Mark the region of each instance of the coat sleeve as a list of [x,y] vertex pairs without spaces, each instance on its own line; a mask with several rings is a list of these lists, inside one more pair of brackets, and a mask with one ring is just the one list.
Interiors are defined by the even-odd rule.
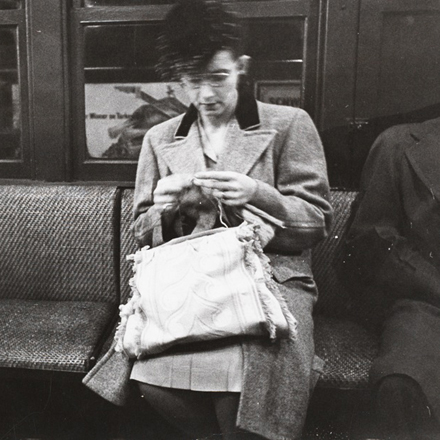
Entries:
[[357,211],[347,239],[346,269],[351,273],[350,279],[358,279],[366,285],[375,285],[392,297],[399,298],[412,298],[436,303],[440,284],[440,276],[435,267],[425,260],[419,252],[416,244],[405,237],[403,225],[406,217],[402,202],[401,183],[402,170],[407,164],[402,143],[402,131],[405,127],[401,126],[387,131],[378,138],[372,148],[364,168],[361,183],[361,188]]
[[269,245],[268,249],[277,252],[298,252],[312,247],[328,234],[333,212],[329,200],[329,188],[325,158],[321,141],[314,124],[309,115],[304,110],[296,109],[295,116],[285,131],[280,154],[276,164],[275,175],[275,187],[269,184],[259,180],[256,193],[251,201],[252,204],[283,221],[287,227],[283,229],[278,228],[275,237]]
[[[148,245],[153,246],[153,234],[157,232],[162,235],[162,230],[167,230],[175,214],[162,215],[157,211],[153,204],[153,193],[159,179],[161,178],[156,156],[153,149],[150,136],[148,131],[144,138],[137,169],[134,197],[134,216],[133,231],[136,242],[141,247]],[[161,241],[163,236],[157,238]]]

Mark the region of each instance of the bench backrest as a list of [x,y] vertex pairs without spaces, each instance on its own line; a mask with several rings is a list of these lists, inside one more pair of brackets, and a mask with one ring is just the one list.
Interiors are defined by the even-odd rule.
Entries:
[[1,241],[0,264],[0,298],[51,300],[65,300],[118,302],[117,294],[114,256],[115,236],[115,201],[117,191],[116,187],[55,185],[42,184],[40,185],[10,185],[0,186],[0,233]]
[[353,296],[343,279],[344,275],[344,244],[348,231],[352,214],[353,205],[358,193],[354,191],[337,190],[333,189],[331,192],[331,203],[334,209],[334,217],[330,232],[326,239],[319,243],[313,250],[313,271],[314,277],[319,289],[319,298],[314,312],[337,317],[343,316],[347,316],[352,306],[352,300]]
[[133,221],[133,203],[134,189],[124,189],[122,194],[121,205],[121,221],[120,238],[121,242],[120,263],[120,280],[121,302],[126,303],[130,295],[131,291],[128,283],[130,278],[133,276],[132,263],[126,260],[126,256],[132,254],[138,249],[131,229]]

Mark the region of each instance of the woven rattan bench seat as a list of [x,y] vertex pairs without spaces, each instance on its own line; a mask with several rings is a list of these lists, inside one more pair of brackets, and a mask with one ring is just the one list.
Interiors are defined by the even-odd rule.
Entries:
[[87,372],[116,319],[119,302],[118,269],[115,264],[119,247],[119,208],[117,187],[90,185],[40,184],[32,185],[0,185],[0,235],[2,239],[2,251],[0,255],[0,369],[26,369],[71,372]]
[[3,299],[0,303],[0,367],[77,372],[86,372],[89,368],[95,354],[96,348],[108,322],[116,312],[113,304],[101,302],[71,301],[42,301]]
[[358,324],[351,321],[332,318],[319,315],[315,317],[315,344],[316,354],[325,361],[324,371],[319,380],[319,387],[346,389],[357,389],[368,388],[368,376],[372,361],[377,352],[378,346],[376,338],[362,327]]
[[356,295],[351,289],[347,282],[344,263],[344,245],[353,212],[353,204],[358,196],[356,191],[332,190],[331,195],[331,202],[334,209],[334,218],[331,229],[327,238],[318,244],[313,251],[313,272],[319,291],[318,301],[315,309],[315,338],[316,352],[325,362],[324,371],[319,380],[318,386],[323,387],[345,389],[362,389],[368,387],[368,374],[373,359],[377,351],[377,341],[376,336],[367,331],[354,317],[370,312],[366,310],[358,310],[354,313],[359,306],[354,299]]

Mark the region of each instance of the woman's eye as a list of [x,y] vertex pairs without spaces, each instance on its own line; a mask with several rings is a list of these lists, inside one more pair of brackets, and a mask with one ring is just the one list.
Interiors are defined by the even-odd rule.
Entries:
[[222,82],[223,78],[223,77],[216,75],[212,75],[212,76],[208,78],[208,82],[215,84],[218,84]]
[[201,83],[201,78],[193,77],[194,78],[190,78],[189,81],[192,85],[200,85]]
[[218,82],[222,82],[227,79],[229,75],[226,73],[219,73],[212,76],[214,77],[213,79]]

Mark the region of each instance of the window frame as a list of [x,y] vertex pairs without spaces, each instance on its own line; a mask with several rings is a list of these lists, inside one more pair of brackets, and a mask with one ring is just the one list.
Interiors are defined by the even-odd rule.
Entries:
[[27,33],[26,16],[26,12],[24,8],[14,9],[0,10],[0,27],[5,28],[15,28],[15,32],[17,55],[17,74],[20,96],[20,158],[0,159],[0,177],[7,179],[16,178],[23,179],[32,177],[31,168],[30,130],[30,123],[29,112],[30,114],[28,95],[29,97],[29,84],[27,72],[28,68],[27,55],[27,43],[26,39]]

